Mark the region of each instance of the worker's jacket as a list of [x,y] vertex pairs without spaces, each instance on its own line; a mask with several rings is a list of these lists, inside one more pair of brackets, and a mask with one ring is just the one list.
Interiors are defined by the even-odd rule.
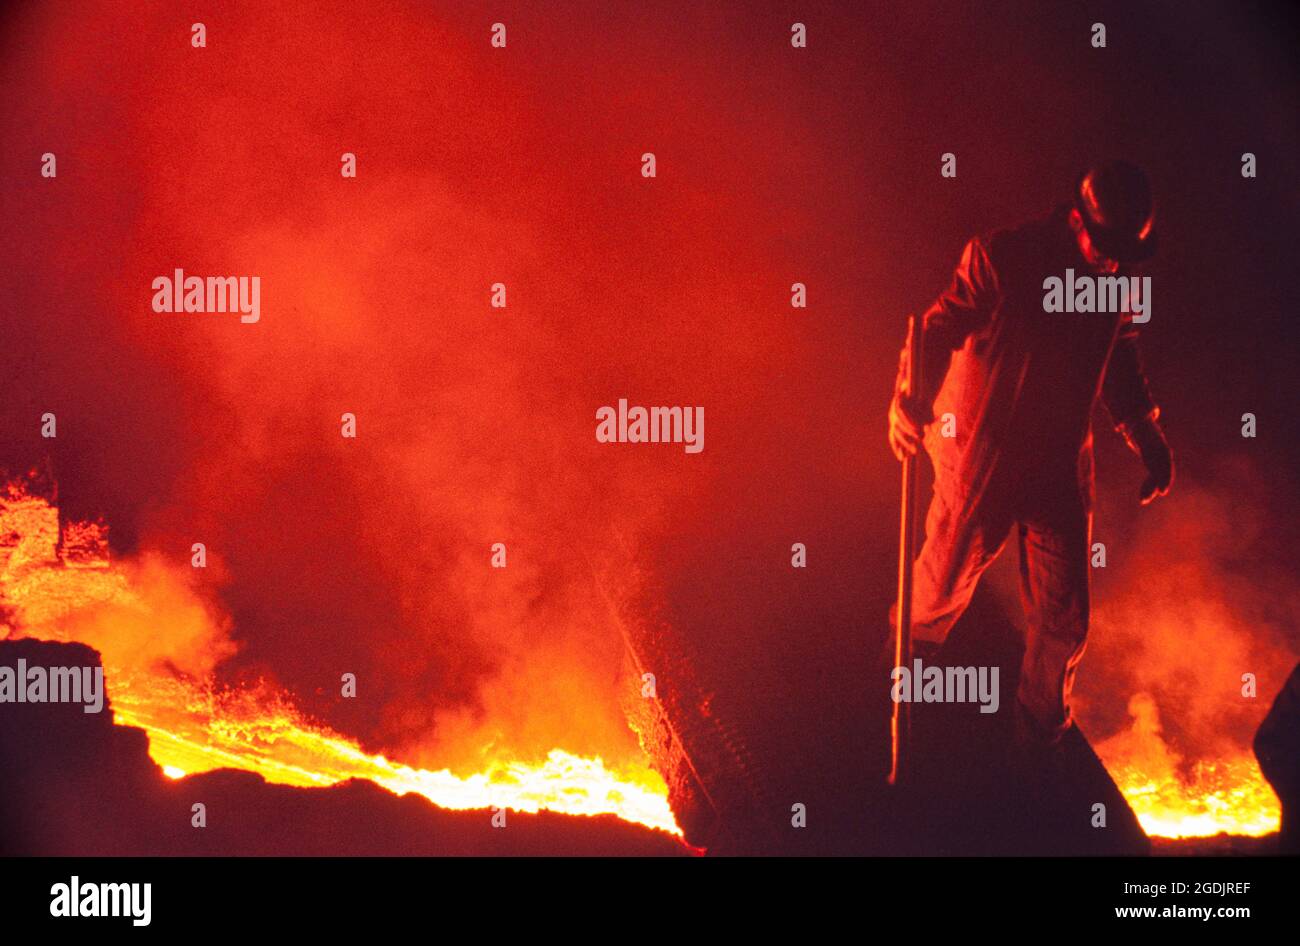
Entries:
[[925,443],[936,469],[936,488],[963,506],[990,499],[1051,504],[1080,500],[1090,509],[1092,493],[1091,413],[1099,393],[1117,427],[1156,413],[1139,358],[1136,327],[1127,313],[1045,312],[1045,280],[1053,276],[1065,280],[1067,267],[1079,275],[1092,275],[1079,250],[1063,207],[1044,220],[974,238],[965,247],[950,286],[923,315],[925,398],[932,398],[935,422],[926,429]]

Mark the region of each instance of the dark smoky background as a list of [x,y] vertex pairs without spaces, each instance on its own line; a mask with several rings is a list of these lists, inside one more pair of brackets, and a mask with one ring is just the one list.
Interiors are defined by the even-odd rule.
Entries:
[[[1179,467],[1175,492],[1153,508],[1138,509],[1139,463],[1098,423],[1098,533],[1110,560],[1095,586],[1098,626],[1079,683],[1090,726],[1123,727],[1128,692],[1166,687],[1175,696],[1228,685],[1256,667],[1265,704],[1295,657],[1296,347],[1293,308],[1297,87],[1290,15],[1282,4],[545,4],[407,3],[355,5],[11,5],[0,58],[3,458],[13,472],[51,455],[67,517],[105,516],[119,556],[155,551],[187,565],[191,542],[205,541],[213,564],[198,587],[228,619],[239,652],[220,666],[227,679],[269,674],[308,710],[376,748],[424,747],[448,764],[486,734],[543,752],[560,732],[573,751],[608,751],[622,739],[612,683],[621,650],[592,567],[607,566],[690,641],[706,684],[804,798],[833,793],[876,740],[863,721],[895,572],[898,468],[884,444],[885,412],[906,317],[941,291],[968,236],[1048,212],[1091,159],[1123,155],[1148,167],[1157,188],[1161,242],[1143,350]],[[594,443],[595,409],[618,401],[705,406],[705,450]],[[152,313],[150,281],[180,266],[190,275],[260,275],[262,318]],[[335,699],[343,671],[358,673],[364,699]],[[992,582],[1014,614],[1006,560]],[[57,441],[38,437],[42,412],[57,413]],[[489,569],[489,547],[506,542],[510,567]],[[808,285],[808,309],[790,309],[791,283]],[[790,48],[790,23],[807,24],[808,49]],[[507,284],[508,309],[489,308],[489,286]],[[807,544],[808,569],[790,568],[791,543]],[[342,412],[357,414],[357,440],[339,437]],[[339,177],[342,153],[357,154],[358,179]],[[44,152],[57,154],[58,179],[38,176]],[[190,23],[207,25],[207,49],[190,47]],[[1198,627],[1185,606],[1189,587],[1204,602]],[[488,45],[495,21],[507,24],[507,49]],[[957,179],[939,176],[942,153],[957,155]],[[1107,48],[1090,47],[1091,23],[1106,24]],[[1258,178],[1240,176],[1244,151],[1258,156]],[[1240,437],[1244,412],[1258,416],[1258,438]],[[640,177],[645,151],[657,155],[658,178]],[[1201,655],[1168,670],[1171,651]]]

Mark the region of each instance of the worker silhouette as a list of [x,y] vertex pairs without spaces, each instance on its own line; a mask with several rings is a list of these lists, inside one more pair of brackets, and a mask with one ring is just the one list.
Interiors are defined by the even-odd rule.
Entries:
[[923,315],[921,372],[925,388],[906,397],[906,349],[889,412],[888,442],[899,460],[924,446],[935,470],[934,494],[925,520],[925,540],[914,568],[913,633],[918,655],[931,659],[969,603],[980,578],[1013,533],[1019,546],[1021,596],[1027,622],[1026,646],[1015,707],[1017,743],[1052,747],[1071,727],[1070,692],[1088,633],[1091,524],[1094,485],[1091,416],[1099,395],[1117,429],[1149,471],[1139,495],[1143,505],[1168,492],[1173,479],[1173,462],[1141,364],[1131,304],[1123,311],[1046,311],[1044,280],[1065,278],[1068,269],[1093,277],[1124,276],[1155,252],[1154,205],[1146,174],[1130,163],[1110,162],[1088,169],[1076,182],[1073,198],[1043,220],[973,238],[964,247],[950,286]]

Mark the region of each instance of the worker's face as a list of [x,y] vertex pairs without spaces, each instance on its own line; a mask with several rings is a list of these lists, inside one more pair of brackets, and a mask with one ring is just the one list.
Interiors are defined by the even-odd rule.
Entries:
[[1071,209],[1070,214],[1070,225],[1075,237],[1080,253],[1089,266],[1097,273],[1114,273],[1118,271],[1120,264],[1101,253],[1092,242],[1077,209]]

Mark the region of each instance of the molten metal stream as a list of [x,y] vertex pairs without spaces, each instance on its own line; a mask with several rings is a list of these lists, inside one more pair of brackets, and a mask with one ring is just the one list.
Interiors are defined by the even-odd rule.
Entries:
[[1277,831],[1280,823],[1280,804],[1252,757],[1242,756],[1235,759],[1194,763],[1190,774],[1182,777],[1171,774],[1152,775],[1139,769],[1111,769],[1111,773],[1148,835],[1173,838],[1207,837],[1224,833],[1236,835],[1261,836]]
[[116,686],[109,675],[109,694],[118,724],[141,727],[150,735],[150,755],[172,779],[225,767],[255,772],[270,782],[303,787],[328,786],[351,779],[368,779],[398,794],[419,793],[441,808],[460,810],[499,807],[526,812],[545,810],[574,815],[613,814],[623,819],[680,836],[681,831],[668,804],[667,786],[651,768],[630,766],[611,771],[600,758],[583,758],[555,748],[540,765],[504,760],[490,764],[484,772],[461,778],[447,770],[433,771],[413,768],[363,751],[348,738],[304,721],[286,702],[248,692],[217,694],[201,692],[171,678],[135,680],[125,676]]
[[[555,748],[541,765],[499,760],[481,773],[460,779],[450,772],[415,769],[378,755],[365,754],[352,740],[305,721],[283,699],[246,693],[209,694],[163,676],[140,679],[109,675],[107,685],[118,723],[143,728],[150,734],[150,756],[173,777],[225,767],[257,772],[270,782],[299,786],[324,786],[355,778],[368,779],[396,793],[418,792],[440,807],[459,810],[500,806],[517,811],[594,815],[605,813],[680,836],[662,778],[648,766],[608,769],[600,758],[582,758]],[[1175,838],[1213,836],[1222,833],[1260,837],[1278,830],[1281,806],[1251,755],[1181,765],[1155,733],[1136,727],[1097,749],[1148,835]]]
[[57,507],[44,497],[30,494],[24,481],[13,481],[0,494],[0,603],[9,608],[13,635],[87,643],[101,652],[115,722],[147,731],[151,757],[171,779],[221,768],[251,770],[270,782],[305,787],[328,786],[354,778],[368,779],[398,794],[419,793],[438,806],[454,810],[502,808],[524,812],[550,811],[575,815],[609,814],[681,837],[662,777],[642,761],[608,765],[599,757],[582,757],[554,747],[542,761],[491,756],[480,772],[462,778],[447,770],[427,771],[364,752],[353,740],[304,719],[286,696],[268,689],[216,691],[210,684],[212,666],[235,651],[171,566],[152,560],[121,566],[109,562],[106,525],[68,522],[60,533]]
[[1257,837],[1277,831],[1280,823],[1280,803],[1253,756],[1244,750],[1215,759],[1187,761],[1170,748],[1163,737],[1156,698],[1147,693],[1137,693],[1127,704],[1133,722],[1130,728],[1099,744],[1095,749],[1149,836],[1177,838],[1213,836],[1222,833]]
[[[57,508],[45,499],[30,495],[22,483],[11,483],[0,495],[0,601],[12,612],[14,635],[85,641],[104,654],[106,686],[118,724],[141,727],[149,734],[150,755],[172,779],[225,767],[256,772],[270,782],[299,786],[329,786],[352,778],[368,779],[396,793],[418,792],[440,807],[457,810],[498,807],[527,812],[544,810],[577,815],[609,814],[681,837],[662,777],[643,762],[608,767],[600,758],[582,758],[555,747],[542,762],[497,757],[471,777],[415,768],[363,751],[353,740],[305,720],[284,694],[262,690],[218,691],[206,683],[213,665],[234,650],[226,641],[207,635],[210,622],[163,567],[137,564],[125,569],[108,563],[106,527],[84,523],[67,523],[60,537]],[[1230,834],[1259,836],[1278,830],[1281,807],[1250,753],[1240,746],[1222,757],[1184,761],[1163,741],[1154,699],[1139,693],[1130,705],[1135,725],[1097,746],[1098,753],[1149,835],[1178,838]],[[204,644],[207,656],[182,676],[164,668]]]

